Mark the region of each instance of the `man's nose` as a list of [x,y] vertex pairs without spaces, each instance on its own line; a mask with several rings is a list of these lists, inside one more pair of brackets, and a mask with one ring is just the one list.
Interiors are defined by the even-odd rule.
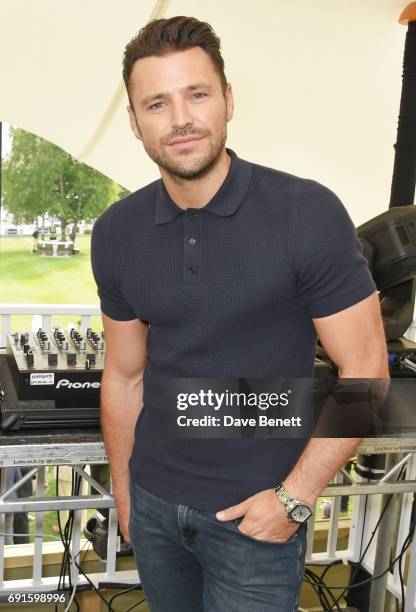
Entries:
[[171,120],[173,128],[182,128],[187,125],[192,123],[192,117],[189,108],[185,100],[177,101],[172,105],[172,111]]

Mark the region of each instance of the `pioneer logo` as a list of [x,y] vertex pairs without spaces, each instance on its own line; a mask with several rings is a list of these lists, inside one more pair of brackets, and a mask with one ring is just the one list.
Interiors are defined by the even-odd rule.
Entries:
[[56,385],[56,389],[63,387],[70,389],[100,389],[101,383],[97,381],[90,382],[86,381],[84,382],[76,381],[72,382],[67,379],[60,379]]

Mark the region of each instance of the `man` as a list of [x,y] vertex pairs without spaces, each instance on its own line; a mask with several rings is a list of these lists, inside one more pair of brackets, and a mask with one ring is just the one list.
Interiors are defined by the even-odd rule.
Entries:
[[[115,499],[122,533],[132,544],[139,573],[152,612],[295,611],[303,576],[307,512],[335,472],[353,455],[360,439],[170,439],[161,433],[167,417],[163,388],[167,378],[313,376],[316,333],[339,370],[340,377],[388,377],[386,349],[376,288],[360,250],[352,223],[337,196],[319,183],[245,161],[226,146],[227,126],[233,115],[233,92],[225,77],[219,42],[210,26],[193,18],[177,17],[152,21],[125,47],[123,74],[129,98],[128,112],[132,131],[160,170],[161,178],[108,208],[95,223],[92,238],[92,265],[99,291],[106,341],[106,356],[101,395],[102,428],[111,469]],[[290,515],[291,503],[287,496],[296,498],[296,516]]]
[[33,241],[32,242],[32,248],[31,252],[34,253],[36,253],[38,249],[38,246],[39,230],[36,228],[32,234]]

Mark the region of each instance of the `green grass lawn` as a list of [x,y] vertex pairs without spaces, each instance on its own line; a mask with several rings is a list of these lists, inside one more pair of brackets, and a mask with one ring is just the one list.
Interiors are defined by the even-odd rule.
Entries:
[[[23,236],[15,237],[0,237],[0,303],[27,303],[36,304],[40,303],[77,304],[99,304],[95,284],[90,265],[90,235],[77,236],[76,247],[80,250],[79,254],[71,257],[57,258],[42,257],[31,253],[32,243],[32,238]],[[22,331],[31,329],[31,316],[20,315],[12,318],[11,331]],[[57,316],[52,318],[52,324],[61,323],[65,326],[75,318],[70,316]],[[102,329],[101,317],[92,317],[91,326],[98,330]]]

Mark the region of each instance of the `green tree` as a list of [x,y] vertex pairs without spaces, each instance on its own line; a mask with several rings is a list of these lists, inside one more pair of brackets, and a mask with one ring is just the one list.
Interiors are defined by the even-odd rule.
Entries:
[[110,203],[118,198],[124,189],[96,170],[78,161],[69,154],[50,142],[18,128],[12,128],[12,148],[3,165],[4,189],[4,205],[14,217],[17,223],[26,222],[30,223],[39,216],[47,214],[58,219],[61,227],[61,240],[66,239],[67,225],[72,224],[71,239],[75,241],[77,228],[81,220],[88,221],[97,217]]

